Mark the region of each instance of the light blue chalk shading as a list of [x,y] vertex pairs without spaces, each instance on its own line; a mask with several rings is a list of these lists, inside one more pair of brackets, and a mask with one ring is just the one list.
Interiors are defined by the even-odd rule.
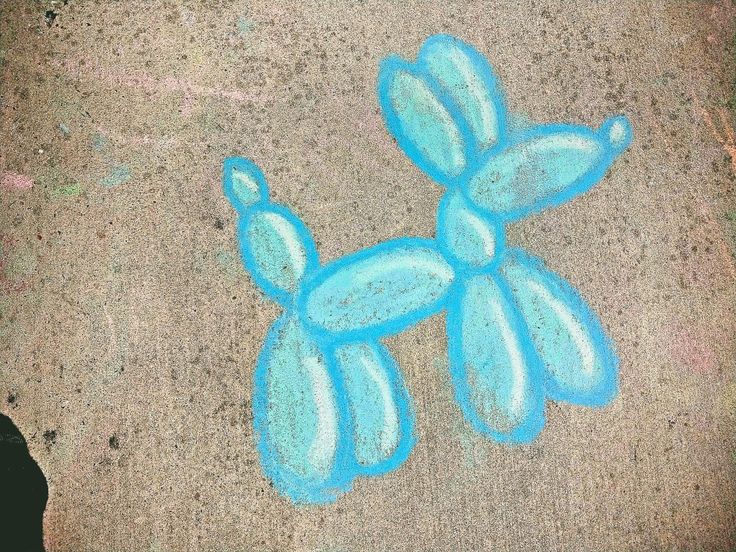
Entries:
[[300,297],[299,308],[305,315],[305,319],[319,331],[325,331],[345,339],[358,339],[375,338],[397,333],[442,309],[445,297],[454,278],[453,269],[443,257],[433,241],[420,238],[402,238],[373,247],[345,257],[324,267],[313,280],[307,282]]
[[132,176],[130,168],[126,165],[117,165],[111,170],[109,174],[102,178],[99,182],[103,187],[114,187],[126,183]]
[[268,334],[256,368],[253,395],[254,423],[262,467],[278,491],[298,503],[328,503],[350,488],[355,477],[385,474],[407,461],[416,438],[412,402],[398,367],[381,340],[445,310],[450,368],[457,403],[466,420],[477,431],[503,444],[530,443],[543,428],[545,398],[589,406],[606,405],[616,394],[618,361],[598,319],[573,287],[525,252],[505,246],[505,224],[578,196],[599,181],[632,139],[631,127],[625,117],[611,117],[596,130],[574,125],[539,125],[521,116],[507,116],[501,91],[489,64],[473,48],[453,37],[438,35],[427,39],[413,63],[392,55],[380,65],[378,84],[379,101],[388,128],[403,151],[431,179],[448,187],[438,207],[435,239],[408,237],[384,242],[321,266],[309,229],[291,210],[270,201],[265,176],[252,161],[235,157],[224,160],[223,191],[239,215],[238,234],[244,266],[269,298],[281,304],[285,311]]
[[611,401],[616,392],[617,384],[618,362],[599,321],[574,288],[542,265],[541,261],[518,249],[508,249],[500,271],[508,282],[515,300],[528,324],[533,342],[546,370],[546,390],[549,398],[587,406],[602,406]]
[[240,35],[244,36],[254,30],[256,26],[254,22],[250,21],[246,16],[240,16],[237,21],[237,27]]
[[505,285],[493,274],[483,274],[468,279],[448,306],[447,326],[450,367],[457,400],[466,418],[476,430],[500,442],[525,443],[534,439],[544,425],[544,402],[541,364],[529,339],[527,331]]
[[279,490],[297,502],[330,502],[339,490],[345,490],[350,481],[341,467],[345,432],[344,415],[341,411],[344,404],[337,395],[335,383],[331,373],[330,360],[303,329],[295,316],[286,314],[271,329],[259,359],[254,380],[253,402],[255,431],[264,470]]
[[99,133],[95,133],[92,137],[90,144],[95,151],[100,152],[108,145],[109,141],[104,135]]
[[401,146],[422,170],[434,175],[438,182],[450,180],[460,175],[466,167],[466,143],[457,121],[452,115],[447,105],[442,103],[441,94],[436,83],[428,79],[400,59],[392,57],[382,63],[379,79],[379,97],[382,101],[382,107],[393,132]]
[[601,179],[612,163],[631,140],[631,131],[627,121],[620,116],[608,121],[596,132],[584,127],[568,125],[547,125],[539,126],[517,136],[516,141],[481,162],[477,171],[469,178],[465,188],[469,199],[481,208],[510,221],[517,220],[535,212],[561,204],[586,191]]
[[364,475],[381,474],[398,466],[406,459],[414,443],[413,431],[414,417],[410,399],[398,368],[386,349],[381,344],[354,343],[339,346],[335,352],[342,379],[353,425],[354,442],[353,447],[357,471]]

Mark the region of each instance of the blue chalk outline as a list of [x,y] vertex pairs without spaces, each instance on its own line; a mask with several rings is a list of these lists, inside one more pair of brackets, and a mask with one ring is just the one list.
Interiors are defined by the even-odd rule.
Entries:
[[[254,426],[262,467],[278,491],[296,503],[319,504],[333,502],[339,494],[350,490],[355,477],[380,475],[396,469],[408,458],[416,440],[413,404],[396,363],[380,339],[399,333],[442,310],[447,311],[447,327],[449,368],[457,402],[466,419],[475,430],[501,443],[514,444],[530,443],[543,428],[545,398],[586,406],[602,406],[611,402],[617,391],[618,358],[599,320],[572,285],[546,268],[541,260],[515,248],[507,248],[504,225],[570,200],[596,184],[633,139],[631,127],[625,116],[608,118],[596,131],[581,125],[552,124],[534,125],[519,130],[510,125],[501,88],[491,66],[474,48],[449,35],[437,35],[427,38],[413,63],[392,54],[380,64],[377,87],[378,99],[389,131],[410,160],[434,181],[448,188],[438,207],[436,236],[440,236],[450,217],[448,206],[454,194],[459,194],[468,208],[494,235],[494,255],[485,266],[471,266],[457,258],[442,239],[411,237],[399,238],[370,247],[321,266],[314,242],[306,225],[288,208],[270,202],[265,176],[252,161],[234,156],[224,161],[224,192],[239,214],[238,236],[246,236],[252,217],[267,210],[281,215],[292,225],[307,255],[307,266],[293,293],[275,286],[258,269],[252,248],[258,246],[241,239],[240,249],[244,265],[264,292],[286,309],[268,332],[256,365],[253,388]],[[267,373],[271,351],[282,328],[293,316],[321,351],[335,395],[338,418],[337,453],[328,479],[315,481],[298,476],[279,463],[267,429]],[[453,275],[447,289],[438,297],[429,297],[420,307],[403,305],[406,311],[390,319],[355,329],[331,331],[308,319],[307,297],[330,277],[359,263],[408,248],[424,248],[439,253]],[[468,279],[484,275],[491,277],[500,294],[504,314],[519,341],[531,387],[533,410],[524,422],[509,432],[498,432],[481,417],[470,401],[471,392],[461,341],[461,308]],[[475,202],[468,183],[488,161],[532,139],[554,135],[567,132],[597,144],[602,154],[584,165],[586,171],[576,180],[525,205],[499,212],[487,209]],[[503,274],[503,263],[511,258],[535,276],[546,291],[561,302],[585,329],[585,335],[603,369],[604,377],[598,389],[590,394],[563,388],[548,375],[540,352],[510,283]],[[355,437],[350,402],[336,355],[336,348],[355,343],[366,344],[377,352],[389,381],[394,405],[399,415],[399,444],[389,456],[372,465],[361,465],[355,454]],[[403,127],[389,95],[392,79],[401,70],[419,78],[451,117],[463,141],[464,169],[457,175],[448,175],[421,153]],[[460,50],[485,88],[486,98],[495,112],[497,131],[496,141],[482,150],[463,109],[430,70],[427,59],[431,47]],[[257,183],[253,201],[243,202],[234,190],[233,170],[245,172]],[[463,101],[477,101],[476,95]]]

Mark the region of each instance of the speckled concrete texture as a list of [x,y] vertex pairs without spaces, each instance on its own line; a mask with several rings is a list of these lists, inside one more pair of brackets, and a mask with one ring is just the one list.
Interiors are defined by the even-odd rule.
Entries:
[[[308,2],[209,0],[149,1],[77,0],[0,0],[0,407],[20,428],[49,482],[45,545],[52,552],[308,551],[317,552],[520,550],[588,551],[623,550],[730,551],[736,546],[736,387],[734,339],[736,212],[733,199],[736,152],[734,4],[709,1]],[[328,507],[294,507],[271,488],[259,466],[250,425],[251,375],[258,350],[279,309],[262,297],[238,261],[233,213],[220,190],[221,163],[227,155],[246,155],[264,169],[276,200],[293,208],[311,228],[324,261],[395,236],[433,234],[440,188],[430,183],[399,151],[384,128],[374,92],[379,61],[392,51],[412,58],[427,35],[447,32],[474,44],[495,65],[512,111],[532,119],[598,125],[611,113],[625,113],[634,123],[635,142],[603,181],[585,196],[513,226],[509,240],[535,253],[576,286],[600,316],[621,357],[621,390],[613,405],[600,411],[548,403],[546,428],[534,445],[509,449],[474,435],[453,403],[448,380],[443,317],[435,317],[388,342],[405,374],[417,411],[419,442],[405,466],[388,476],[356,482],[355,489]]]

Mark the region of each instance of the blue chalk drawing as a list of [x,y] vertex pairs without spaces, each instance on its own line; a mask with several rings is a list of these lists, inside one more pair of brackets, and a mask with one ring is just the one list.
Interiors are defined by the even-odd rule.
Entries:
[[588,406],[605,406],[616,394],[618,361],[598,319],[571,285],[545,268],[541,260],[505,244],[504,225],[570,200],[596,184],[633,138],[627,118],[611,117],[596,130],[574,125],[537,125],[508,117],[502,93],[490,66],[477,51],[454,37],[439,35],[426,40],[413,64],[393,55],[380,64],[377,95],[389,130],[415,165],[447,190],[438,207],[436,239],[413,237],[390,240],[321,266],[309,229],[291,210],[270,201],[266,181],[258,167],[244,158],[228,158],[224,164],[224,192],[239,214],[238,235],[244,265],[265,294],[285,309],[268,334],[255,370],[253,398],[254,426],[263,469],[279,491],[298,503],[328,503],[349,489],[357,476],[385,474],[406,461],[415,441],[413,406],[400,372],[381,340],[442,311],[446,311],[450,372],[459,408],[475,430],[501,443],[530,443],[543,428],[545,398]]

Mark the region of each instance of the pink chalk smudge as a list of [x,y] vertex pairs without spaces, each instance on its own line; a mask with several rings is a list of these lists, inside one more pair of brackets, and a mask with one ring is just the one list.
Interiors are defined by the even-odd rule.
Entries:
[[716,356],[713,350],[708,346],[709,336],[711,340],[713,337],[699,331],[686,329],[682,329],[675,336],[673,344],[673,354],[676,360],[698,374],[704,374],[712,372],[716,366]]
[[1,188],[8,190],[23,190],[32,188],[33,184],[33,180],[27,176],[17,173],[8,171],[3,173],[0,182]]
[[190,93],[186,93],[182,101],[181,106],[181,113],[183,117],[187,118],[191,115],[195,108],[195,104],[196,104],[194,96]]
[[219,98],[238,103],[242,103],[255,98],[254,94],[249,94],[237,89],[227,89],[204,86],[188,80],[171,76],[157,77],[145,71],[133,69],[122,70],[101,65],[89,59],[73,62],[55,63],[70,73],[74,74],[79,78],[96,79],[112,87],[127,87],[141,90],[154,97],[161,97],[172,94],[177,93],[182,95],[182,116],[188,117],[195,107],[195,101],[200,98]]

